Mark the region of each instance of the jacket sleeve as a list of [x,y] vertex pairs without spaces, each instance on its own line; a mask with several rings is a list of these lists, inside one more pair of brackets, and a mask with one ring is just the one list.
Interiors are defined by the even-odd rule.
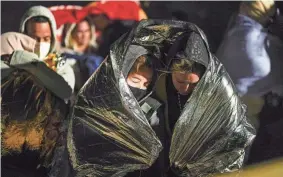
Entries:
[[[33,75],[44,87],[52,92],[57,96],[62,99],[69,99],[72,93],[72,87],[66,82],[69,82],[63,79],[65,79],[67,75],[66,73],[70,72],[69,70],[64,72],[60,71],[61,73],[57,73],[47,67],[45,63],[39,60],[37,55],[33,53],[25,51],[23,51],[15,50],[11,57],[10,64],[12,67],[25,70]],[[60,77],[60,74],[64,75]]]

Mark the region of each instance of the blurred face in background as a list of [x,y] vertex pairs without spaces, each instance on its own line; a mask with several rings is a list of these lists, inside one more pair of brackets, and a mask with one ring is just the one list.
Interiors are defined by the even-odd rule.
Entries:
[[90,42],[92,33],[91,35],[91,28],[89,24],[86,20],[83,21],[77,24],[76,29],[74,31],[73,35],[72,35],[74,40],[75,40],[78,45],[88,45]]

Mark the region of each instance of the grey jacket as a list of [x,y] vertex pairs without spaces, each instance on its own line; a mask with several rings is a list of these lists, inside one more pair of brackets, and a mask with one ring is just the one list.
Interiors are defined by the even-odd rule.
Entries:
[[62,99],[69,99],[72,94],[74,86],[73,83],[74,74],[71,68],[67,65],[63,64],[57,68],[57,73],[50,69],[44,62],[39,60],[37,55],[31,52],[25,51],[17,50],[12,54],[9,66],[1,60],[1,80],[9,76],[9,74],[17,69],[21,69],[25,70],[35,76],[41,84],[57,96]]

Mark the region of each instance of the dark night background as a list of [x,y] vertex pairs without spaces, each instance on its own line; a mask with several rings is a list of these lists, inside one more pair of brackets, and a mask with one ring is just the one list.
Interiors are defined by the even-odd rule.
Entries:
[[[212,51],[216,50],[221,40],[229,19],[233,12],[237,11],[238,7],[240,1],[205,1],[162,1],[141,1],[141,5],[147,14],[149,18],[170,19],[174,16],[179,16],[179,19],[192,22],[198,25],[206,34],[211,47]],[[32,6],[38,5],[42,5],[48,7],[56,5],[76,5],[85,6],[92,1],[10,1],[1,1],[1,34],[5,32],[12,31],[18,31],[21,18],[25,11]],[[283,2],[279,2],[279,5],[282,7]]]

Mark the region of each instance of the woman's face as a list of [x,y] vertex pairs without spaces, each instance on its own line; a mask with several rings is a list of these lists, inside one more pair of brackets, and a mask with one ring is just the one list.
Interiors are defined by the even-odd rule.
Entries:
[[127,83],[129,86],[143,90],[146,90],[149,84],[151,83],[153,75],[153,70],[151,68],[147,67],[142,67],[144,68],[139,69],[139,71],[134,72],[130,72],[130,73],[127,78]]
[[179,93],[179,94],[183,95],[187,95],[192,92],[194,88],[200,79],[199,75],[194,73],[178,72],[173,72],[172,74],[172,78],[173,84],[176,89]]
[[91,29],[89,24],[86,20],[84,21],[83,21],[77,24],[76,30],[74,34],[74,38],[79,45],[88,45],[91,39]]

